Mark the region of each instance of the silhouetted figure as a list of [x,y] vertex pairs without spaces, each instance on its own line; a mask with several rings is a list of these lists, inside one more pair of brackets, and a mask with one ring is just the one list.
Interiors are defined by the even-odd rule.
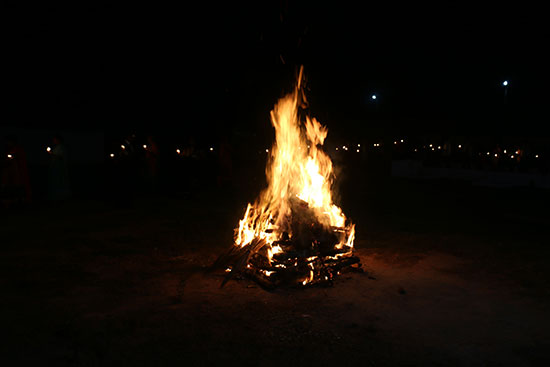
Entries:
[[232,164],[232,148],[227,137],[225,135],[221,141],[219,148],[218,174],[217,181],[219,188],[226,187],[230,187],[232,184],[233,167]]
[[148,187],[152,192],[156,191],[158,179],[159,161],[159,150],[156,142],[152,136],[147,136],[147,143],[145,146],[145,161],[146,169],[145,174]]
[[49,151],[50,157],[48,176],[48,199],[54,201],[63,201],[71,197],[71,190],[68,165],[68,153],[61,137],[59,136],[55,136],[52,141],[53,145]]
[[14,136],[6,137],[7,143],[6,150],[2,156],[2,160],[0,187],[0,191],[2,194],[2,200],[3,206],[7,207],[13,204],[22,202],[27,204],[31,202],[31,188],[26,157],[25,151]]

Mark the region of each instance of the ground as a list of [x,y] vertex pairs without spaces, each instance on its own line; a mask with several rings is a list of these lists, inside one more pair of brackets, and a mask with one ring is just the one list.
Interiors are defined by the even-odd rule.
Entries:
[[374,183],[368,179],[341,183],[339,200],[344,210],[357,225],[356,249],[366,273],[343,274],[333,286],[266,291],[247,279],[231,281],[220,289],[222,274],[203,272],[231,244],[232,232],[248,201],[257,194],[249,187],[219,191],[207,188],[185,196],[162,195],[138,197],[131,207],[123,208],[101,200],[77,199],[54,207],[42,205],[1,213],[2,324],[6,341],[2,343],[2,359],[12,365],[100,366],[222,365],[231,364],[266,366],[299,365],[422,366],[549,366],[550,328],[550,301],[548,259],[549,192],[530,189],[488,189],[455,182],[417,182],[391,178]]

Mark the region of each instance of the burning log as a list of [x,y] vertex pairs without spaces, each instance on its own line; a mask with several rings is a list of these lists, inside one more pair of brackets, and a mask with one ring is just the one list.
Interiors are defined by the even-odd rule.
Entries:
[[234,246],[217,260],[213,267],[225,267],[229,270],[221,286],[238,274],[249,276],[265,288],[272,288],[281,285],[297,285],[330,284],[335,276],[343,269],[359,263],[359,259],[352,254],[355,228],[346,218],[339,207],[332,203],[331,185],[334,175],[330,158],[321,148],[328,132],[317,120],[309,118],[301,108],[308,105],[302,87],[301,69],[295,91],[278,102],[271,114],[272,123],[275,128],[276,141],[270,150],[271,154],[266,171],[268,186],[253,205],[249,204],[236,232]]

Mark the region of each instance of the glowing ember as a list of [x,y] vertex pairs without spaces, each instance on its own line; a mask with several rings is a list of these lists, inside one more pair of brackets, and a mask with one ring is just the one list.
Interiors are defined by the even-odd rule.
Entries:
[[[301,69],[297,86],[293,92],[280,100],[271,113],[271,120],[276,136],[266,168],[267,186],[253,205],[249,203],[235,234],[233,254],[239,254],[256,280],[267,282],[269,276],[269,284],[292,283],[304,285],[332,279],[339,269],[360,262],[352,253],[355,232],[354,225],[348,221],[340,208],[333,203],[331,187],[334,176],[332,163],[328,155],[321,149],[327,135],[327,129],[314,118],[300,118],[299,108],[307,103],[301,87]],[[239,271],[234,266],[231,271]]]

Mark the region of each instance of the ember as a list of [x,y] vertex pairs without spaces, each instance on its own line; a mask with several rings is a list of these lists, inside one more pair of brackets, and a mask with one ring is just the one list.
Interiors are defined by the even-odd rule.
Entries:
[[254,204],[249,204],[236,232],[234,246],[216,262],[215,267],[230,268],[222,285],[237,274],[248,275],[264,287],[272,288],[282,284],[303,286],[322,283],[329,284],[343,269],[357,263],[360,268],[359,260],[353,253],[355,227],[346,218],[339,207],[332,203],[331,185],[334,177],[332,162],[328,156],[321,148],[327,135],[327,129],[314,119],[303,113],[307,103],[302,86],[302,68],[294,91],[279,101],[271,113],[271,122],[275,129],[276,136],[266,168],[268,186],[261,194]]

